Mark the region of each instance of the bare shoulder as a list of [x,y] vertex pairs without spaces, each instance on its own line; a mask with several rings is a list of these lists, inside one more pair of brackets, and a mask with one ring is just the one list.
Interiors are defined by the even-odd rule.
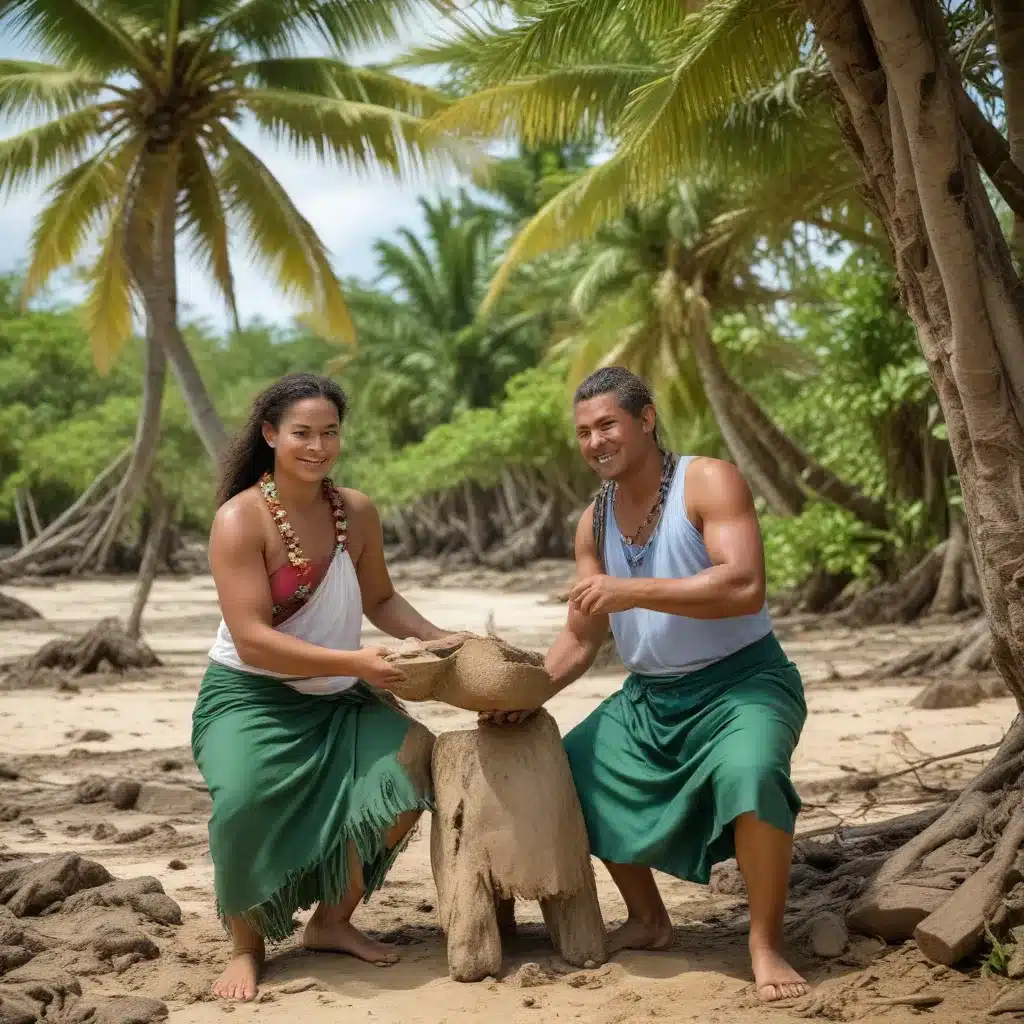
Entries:
[[351,514],[376,514],[376,508],[372,500],[364,493],[352,488],[340,487],[339,489],[346,511]]
[[262,497],[254,486],[232,497],[216,511],[211,530],[211,543],[251,543],[258,540],[261,544],[265,535],[266,512]]
[[583,512],[578,523],[575,536],[576,548],[579,551],[581,544],[592,551],[594,544],[593,532],[595,505],[593,501]]
[[732,515],[753,510],[753,498],[748,484],[736,466],[727,461],[706,457],[696,457],[686,467],[685,491],[687,511],[696,524],[707,516],[720,515]]

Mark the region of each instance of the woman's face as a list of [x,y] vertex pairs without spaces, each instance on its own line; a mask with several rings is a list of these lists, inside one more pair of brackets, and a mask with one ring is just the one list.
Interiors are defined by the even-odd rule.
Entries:
[[323,479],[330,471],[340,452],[340,422],[337,408],[331,400],[321,397],[299,400],[285,411],[278,429],[267,423],[263,429],[264,437],[275,452],[275,473],[283,472],[305,482],[316,482]]

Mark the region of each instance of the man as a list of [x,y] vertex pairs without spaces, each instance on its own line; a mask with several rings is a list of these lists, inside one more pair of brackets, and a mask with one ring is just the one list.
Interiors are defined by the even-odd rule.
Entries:
[[[578,581],[570,593],[568,619],[545,659],[556,693],[588,671],[610,625],[618,652],[630,673],[624,685],[564,739],[594,854],[604,862],[628,907],[628,921],[609,936],[609,949],[665,949],[673,940],[672,925],[650,869],[701,883],[708,881],[712,864],[736,856],[747,886],[751,919],[749,945],[758,996],[767,1001],[804,995],[807,985],[782,954],[782,932],[795,818],[801,804],[789,778],[790,760],[807,715],[800,675],[776,641],[765,603],[764,554],[757,517],[748,487],[733,465],[709,458],[675,457],[663,451],[657,439],[655,406],[644,382],[622,367],[599,369],[580,386],[574,397],[575,426],[581,453],[604,483],[596,502],[582,515],[575,542]],[[524,713],[482,716],[497,725],[518,720]]]

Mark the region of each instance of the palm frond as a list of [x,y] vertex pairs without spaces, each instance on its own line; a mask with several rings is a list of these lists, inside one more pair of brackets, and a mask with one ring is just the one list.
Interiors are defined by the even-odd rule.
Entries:
[[751,90],[772,84],[799,64],[801,35],[804,28],[801,12],[788,0],[710,0],[702,9],[688,18],[679,32],[664,46],[676,54],[673,72],[641,88],[633,95],[619,123],[624,149],[635,149],[638,166],[641,153],[648,194],[656,194],[672,176],[701,162],[709,121],[722,117]]
[[344,341],[354,341],[354,328],[336,276],[330,264],[325,246],[310,223],[297,209],[285,190],[258,157],[230,133],[223,131],[218,134],[218,145],[224,154],[216,173],[228,215],[241,223],[249,242],[252,257],[272,275],[286,295],[313,306],[309,318],[325,336]]
[[616,122],[634,91],[649,83],[659,72],[655,66],[616,64],[584,64],[560,68],[479,91],[459,100],[434,119],[433,125],[442,131],[493,138],[512,134],[527,146],[592,138],[600,134],[613,135]]
[[590,237],[604,224],[620,217],[630,200],[637,176],[629,155],[618,152],[606,161],[591,168],[545,204],[518,234],[508,249],[482,304],[482,312],[487,312],[497,299],[515,267],[543,253]]
[[102,219],[109,216],[113,207],[119,204],[126,191],[131,172],[142,145],[142,140],[136,140],[114,151],[106,148],[74,167],[59,179],[50,189],[51,201],[38,216],[33,230],[32,259],[23,284],[23,294],[28,297],[35,293],[54,272],[72,262]]
[[61,67],[27,60],[0,60],[0,118],[27,117],[34,120],[43,117],[59,117],[92,101],[104,89],[104,82],[85,70]]
[[41,49],[56,62],[106,75],[129,69],[151,83],[156,81],[156,69],[146,53],[110,12],[87,0],[0,0],[0,28],[5,36],[14,35]]
[[236,0],[207,30],[208,46],[228,39],[266,55],[281,55],[313,39],[326,44],[335,52],[344,54],[397,41],[404,28],[427,6],[440,10],[448,6],[440,0],[306,0],[300,3],[277,0]]
[[240,327],[229,249],[227,216],[218,187],[218,182],[201,147],[195,139],[189,139],[182,147],[179,182],[183,223],[193,256],[202,268],[207,270],[225,302],[237,331]]
[[93,106],[69,113],[59,118],[0,141],[0,192],[8,195],[19,187],[30,185],[40,178],[67,171],[84,157],[90,148],[101,140],[105,123],[102,108]]
[[91,286],[83,306],[83,316],[92,344],[94,363],[102,375],[108,372],[131,334],[133,325],[132,278],[125,249],[126,214],[128,195],[127,189],[121,201],[112,211],[109,220],[109,227],[96,262],[89,272]]
[[248,85],[273,91],[285,91],[353,101],[390,109],[417,117],[432,116],[446,107],[449,102],[434,90],[379,69],[356,66],[331,58],[321,57],[278,57],[238,64],[232,73]]
[[481,163],[469,147],[456,142],[426,135],[421,119],[383,107],[341,99],[280,90],[246,90],[243,97],[247,108],[261,128],[277,142],[287,144],[298,156],[313,156],[322,161],[333,161],[353,171],[381,170],[403,177],[433,168],[472,167]]
[[665,0],[653,2],[610,0],[550,0],[530,12],[511,28],[494,21],[464,17],[454,20],[455,30],[428,46],[415,48],[403,59],[403,63],[434,64],[441,63],[464,70],[477,87],[485,87],[536,74],[556,66],[567,66],[595,59],[594,55],[610,47],[618,50],[620,57],[631,51],[634,56],[647,50],[646,41],[659,38],[679,28],[694,3]]

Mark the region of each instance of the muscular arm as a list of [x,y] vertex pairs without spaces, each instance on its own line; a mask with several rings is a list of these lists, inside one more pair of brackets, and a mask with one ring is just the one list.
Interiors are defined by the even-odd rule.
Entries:
[[209,556],[222,614],[240,657],[252,666],[294,677],[305,677],[361,674],[357,651],[336,651],[306,642],[272,628],[272,598],[263,553],[263,536],[260,521],[254,510],[242,504],[228,503],[217,512],[211,532]]
[[729,463],[703,459],[693,464],[685,482],[689,509],[695,527],[701,532],[713,566],[686,579],[636,579],[627,582],[632,606],[699,619],[717,619],[758,613],[764,603],[766,590],[763,546],[755,508],[749,488],[737,469]]
[[[577,605],[570,601],[568,607],[567,621],[547,654],[544,664],[552,679],[552,696],[579,678],[590,668],[609,629],[609,620],[606,614],[586,615]],[[583,579],[601,572],[593,537],[593,505],[585,511],[578,525],[575,540],[575,550],[578,578]]]
[[383,534],[379,515],[373,504],[365,495],[350,492],[345,496],[351,517],[357,520],[361,534],[365,541],[356,566],[365,615],[378,629],[398,639],[414,638],[424,641],[439,639],[448,635],[451,631],[442,630],[421,615],[395,590],[386,565],[383,550]]

